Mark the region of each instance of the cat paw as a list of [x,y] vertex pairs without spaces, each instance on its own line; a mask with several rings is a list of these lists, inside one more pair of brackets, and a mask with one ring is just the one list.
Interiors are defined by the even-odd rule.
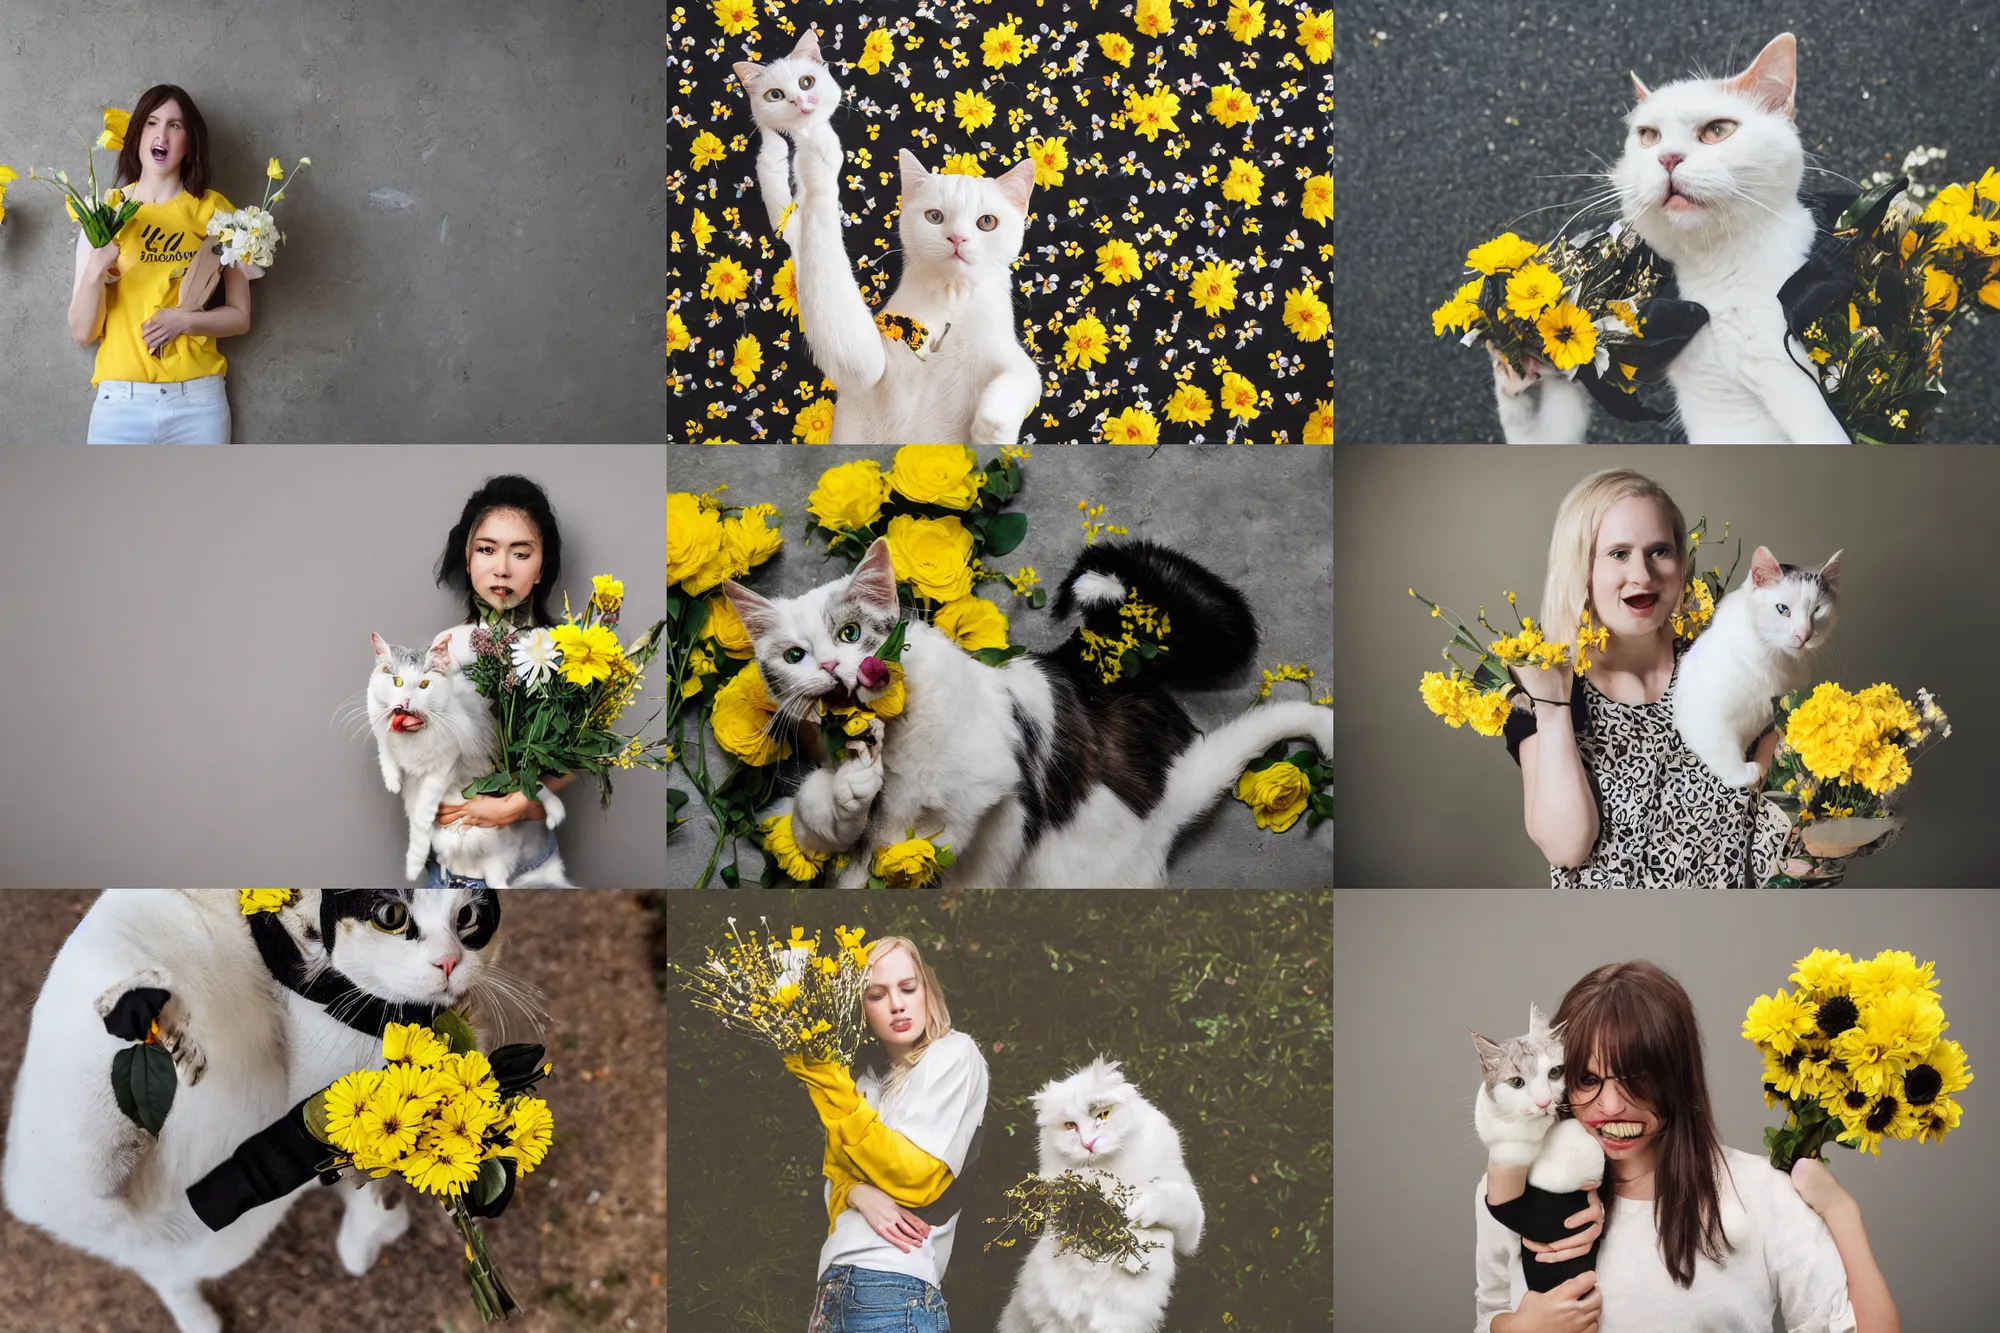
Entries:
[[1517,375],[1504,356],[1489,346],[1488,350],[1493,360],[1496,389],[1501,393],[1511,397],[1523,394],[1535,385],[1546,367],[1544,363],[1533,357],[1524,358],[1522,371]]
[[344,1269],[355,1277],[363,1276],[375,1265],[383,1248],[399,1239],[408,1231],[410,1220],[407,1209],[400,1206],[386,1207],[375,1203],[371,1197],[358,1197],[350,1201],[342,1219],[336,1242],[336,1249]]
[[109,1033],[129,1041],[143,1040],[149,1035],[151,1025],[171,998],[171,987],[168,976],[159,969],[147,968],[111,986],[96,999],[95,1008]]
[[878,751],[868,746],[858,755],[843,762],[834,777],[833,796],[836,812],[845,820],[865,813],[881,790],[884,781]]
[[1142,1257],[1135,1255],[1129,1255],[1122,1261],[1121,1266],[1127,1274],[1136,1275],[1144,1271],[1147,1265]]
[[1731,775],[1721,775],[1725,784],[1733,788],[1743,789],[1753,786],[1763,775],[1763,768],[1755,762],[1746,761]]
[[974,447],[1004,446],[1016,443],[1022,421],[1018,420],[1005,420],[982,411],[975,415],[968,432],[968,443]]

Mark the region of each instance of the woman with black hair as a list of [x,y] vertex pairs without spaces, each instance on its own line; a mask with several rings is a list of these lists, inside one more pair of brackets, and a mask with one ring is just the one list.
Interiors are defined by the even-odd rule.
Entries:
[[118,157],[114,180],[139,207],[111,242],[95,248],[80,230],[67,327],[78,345],[97,344],[88,444],[229,443],[231,419],[224,381],[227,365],[216,340],[245,333],[250,329],[249,278],[240,267],[226,267],[207,308],[194,312],[177,307],[182,279],[206,242],[206,225],[217,210],[234,210],[226,197],[208,187],[211,163],[206,125],[191,96],[174,84],[149,87],[134,107]]

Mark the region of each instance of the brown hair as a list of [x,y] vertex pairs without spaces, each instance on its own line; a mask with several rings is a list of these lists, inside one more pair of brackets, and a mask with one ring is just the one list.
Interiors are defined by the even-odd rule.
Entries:
[[869,948],[869,968],[892,951],[900,948],[909,955],[925,998],[927,1022],[923,1035],[912,1048],[908,1060],[901,1062],[891,1060],[886,1049],[871,1031],[864,1040],[855,1062],[856,1068],[874,1068],[881,1074],[883,1095],[899,1086],[922,1057],[931,1043],[949,1034],[953,1029],[941,983],[913,940],[899,936],[883,936],[871,941]]
[[[1662,1123],[1653,1216],[1665,1265],[1678,1286],[1691,1286],[1698,1255],[1720,1264],[1727,1243],[1722,1234],[1718,1180],[1724,1162],[1706,1084],[1699,1027],[1688,994],[1674,978],[1651,962],[1635,961],[1599,966],[1568,989],[1553,1020],[1564,1040],[1566,1093],[1572,1105],[1577,1100],[1578,1080],[1588,1071],[1616,1077],[1629,1096],[1643,1103]],[[1608,1223],[1615,1192],[1602,1195]]]
[[187,152],[180,165],[182,188],[199,200],[207,191],[210,173],[208,132],[200,111],[188,93],[176,85],[160,84],[146,90],[135,105],[116,167],[116,181],[120,184],[137,182],[141,178],[140,141],[146,119],[158,107],[171,100],[179,103],[188,137]]

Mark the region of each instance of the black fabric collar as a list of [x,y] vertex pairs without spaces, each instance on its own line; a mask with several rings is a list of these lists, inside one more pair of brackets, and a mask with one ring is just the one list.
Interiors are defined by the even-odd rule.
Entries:
[[[259,912],[248,916],[250,931],[269,973],[281,984],[308,1001],[324,1008],[328,1016],[363,1034],[379,1037],[391,1023],[413,1023],[429,1027],[443,1011],[443,1006],[391,1002],[366,994],[336,969],[330,967],[307,980],[305,960],[294,939],[272,913]],[[330,950],[331,935],[322,936]]]

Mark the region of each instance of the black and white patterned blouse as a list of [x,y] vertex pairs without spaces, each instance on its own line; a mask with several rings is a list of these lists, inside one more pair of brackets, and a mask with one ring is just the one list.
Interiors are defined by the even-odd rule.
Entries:
[[[1576,868],[1550,866],[1551,887],[1568,889],[1761,888],[1775,871],[1790,826],[1782,811],[1745,791],[1726,787],[1691,752],[1674,726],[1672,701],[1680,663],[1677,656],[1674,679],[1658,701],[1633,706],[1610,699],[1583,677],[1571,692],[1572,721],[1584,765],[1597,799],[1600,832],[1588,863]],[[1518,764],[1520,743],[1537,730],[1533,711],[1516,708],[1507,719],[1504,739]],[[1746,877],[1746,860],[1755,872]]]

